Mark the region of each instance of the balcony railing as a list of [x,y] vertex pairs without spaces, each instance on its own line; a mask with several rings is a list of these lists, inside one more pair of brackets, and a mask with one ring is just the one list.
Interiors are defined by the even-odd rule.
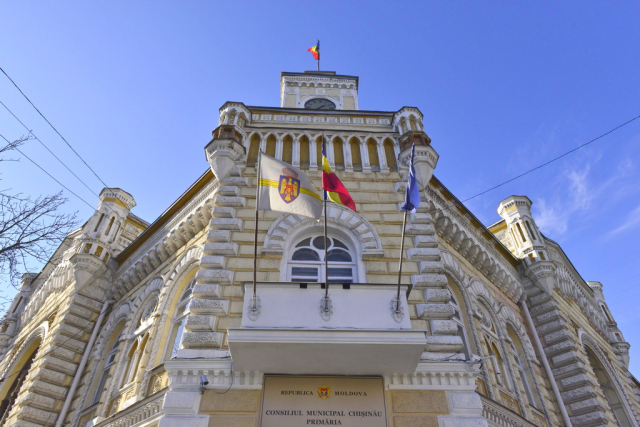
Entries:
[[528,420],[499,403],[483,395],[480,395],[483,407],[482,414],[485,419],[487,419],[490,427],[546,427],[547,425],[546,420],[539,414],[534,413],[537,419],[535,423]]
[[247,281],[244,285],[244,306],[241,328],[229,328],[228,342],[235,368],[241,371],[258,371],[264,373],[296,374],[377,375],[414,372],[426,345],[425,331],[412,329],[407,306],[406,294],[408,285],[402,285],[399,306],[401,315],[394,315],[397,285],[385,284],[347,283],[343,284],[331,283],[329,289],[330,309],[326,310],[324,283],[262,282],[257,284],[257,294],[259,301],[257,313],[252,313],[253,301],[253,284]]

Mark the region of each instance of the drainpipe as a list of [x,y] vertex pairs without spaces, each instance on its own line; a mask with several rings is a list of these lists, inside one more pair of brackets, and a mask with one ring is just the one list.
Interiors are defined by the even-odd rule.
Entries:
[[550,381],[552,389],[564,421],[566,427],[572,427],[572,424],[565,407],[563,400],[559,391],[552,371],[549,365],[540,340],[536,330],[525,300],[523,297],[519,302],[522,309],[525,314],[527,325],[534,339],[535,343],[546,373]]
[[102,309],[93,329],[93,331],[75,375],[62,409],[57,421],[55,427],[62,427],[65,418],[80,380],[91,351],[96,339],[105,315],[109,307],[113,300],[108,300],[104,302]]

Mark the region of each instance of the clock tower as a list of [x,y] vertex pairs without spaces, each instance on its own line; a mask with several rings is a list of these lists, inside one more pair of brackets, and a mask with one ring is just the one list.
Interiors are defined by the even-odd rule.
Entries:
[[281,108],[300,108],[324,110],[358,110],[358,77],[337,74],[331,71],[307,71],[303,73],[281,72]]

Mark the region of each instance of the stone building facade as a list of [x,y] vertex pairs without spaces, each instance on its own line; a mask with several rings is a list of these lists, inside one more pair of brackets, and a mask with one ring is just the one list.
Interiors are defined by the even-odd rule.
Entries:
[[[486,227],[433,175],[438,161],[437,142],[432,145],[418,108],[404,107],[396,112],[359,110],[358,78],[329,72],[282,73],[280,107],[257,107],[229,101],[220,108],[219,123],[204,150],[209,169],[151,224],[130,213],[136,204],[133,196],[120,188],[104,188],[95,214],[61,244],[50,264],[37,274],[27,274],[0,327],[0,426],[128,426],[268,426],[277,412],[266,410],[273,393],[268,382],[318,381],[310,405],[333,404],[348,392],[328,391],[334,380],[356,385],[364,377],[378,380],[380,401],[363,403],[370,411],[297,416],[295,400],[285,400],[291,419],[281,425],[492,426],[638,426],[640,422],[640,388],[629,371],[629,346],[610,312],[599,282],[585,282],[557,243],[540,233],[526,196],[510,196],[498,204],[499,221]],[[256,161],[259,150],[304,170],[320,188],[319,160],[322,137],[327,141],[327,157],[357,204],[357,213],[332,203],[327,207],[332,313],[324,317],[320,309],[324,278],[321,223],[302,217],[260,210],[256,225]],[[414,143],[422,200],[419,210],[409,216],[402,277],[401,316],[395,316],[391,302],[396,293],[404,192],[410,153]],[[260,300],[258,315],[249,315],[252,293],[254,228],[258,228],[257,294]]]

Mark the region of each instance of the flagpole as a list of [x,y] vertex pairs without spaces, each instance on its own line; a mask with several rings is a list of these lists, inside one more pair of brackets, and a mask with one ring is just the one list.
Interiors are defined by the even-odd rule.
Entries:
[[[318,52],[317,69],[317,71],[320,71],[320,53],[319,40],[317,40]],[[324,142],[324,135],[323,137],[323,144]]]
[[[324,240],[325,262],[325,303],[326,305],[329,297],[328,290],[329,292],[328,271],[328,249],[327,226],[327,191],[323,189],[324,201],[323,199],[324,219]],[[325,142],[324,133],[322,135],[323,151],[322,149],[323,157],[326,156],[326,146]],[[329,308],[325,306],[325,311]]]
[[253,274],[253,292],[252,305],[251,310],[254,315],[257,315],[258,308],[257,305],[257,257],[258,235],[258,214],[260,186],[260,164],[262,152],[259,149],[258,158],[257,178],[256,189],[256,196],[255,219],[254,244]]
[[404,247],[405,235],[406,223],[408,214],[408,210],[404,210],[404,215],[402,229],[401,247],[400,254],[399,266],[398,279],[398,284],[396,300],[396,312],[400,311],[399,303],[400,304],[401,280],[402,269],[403,263],[403,257]]

